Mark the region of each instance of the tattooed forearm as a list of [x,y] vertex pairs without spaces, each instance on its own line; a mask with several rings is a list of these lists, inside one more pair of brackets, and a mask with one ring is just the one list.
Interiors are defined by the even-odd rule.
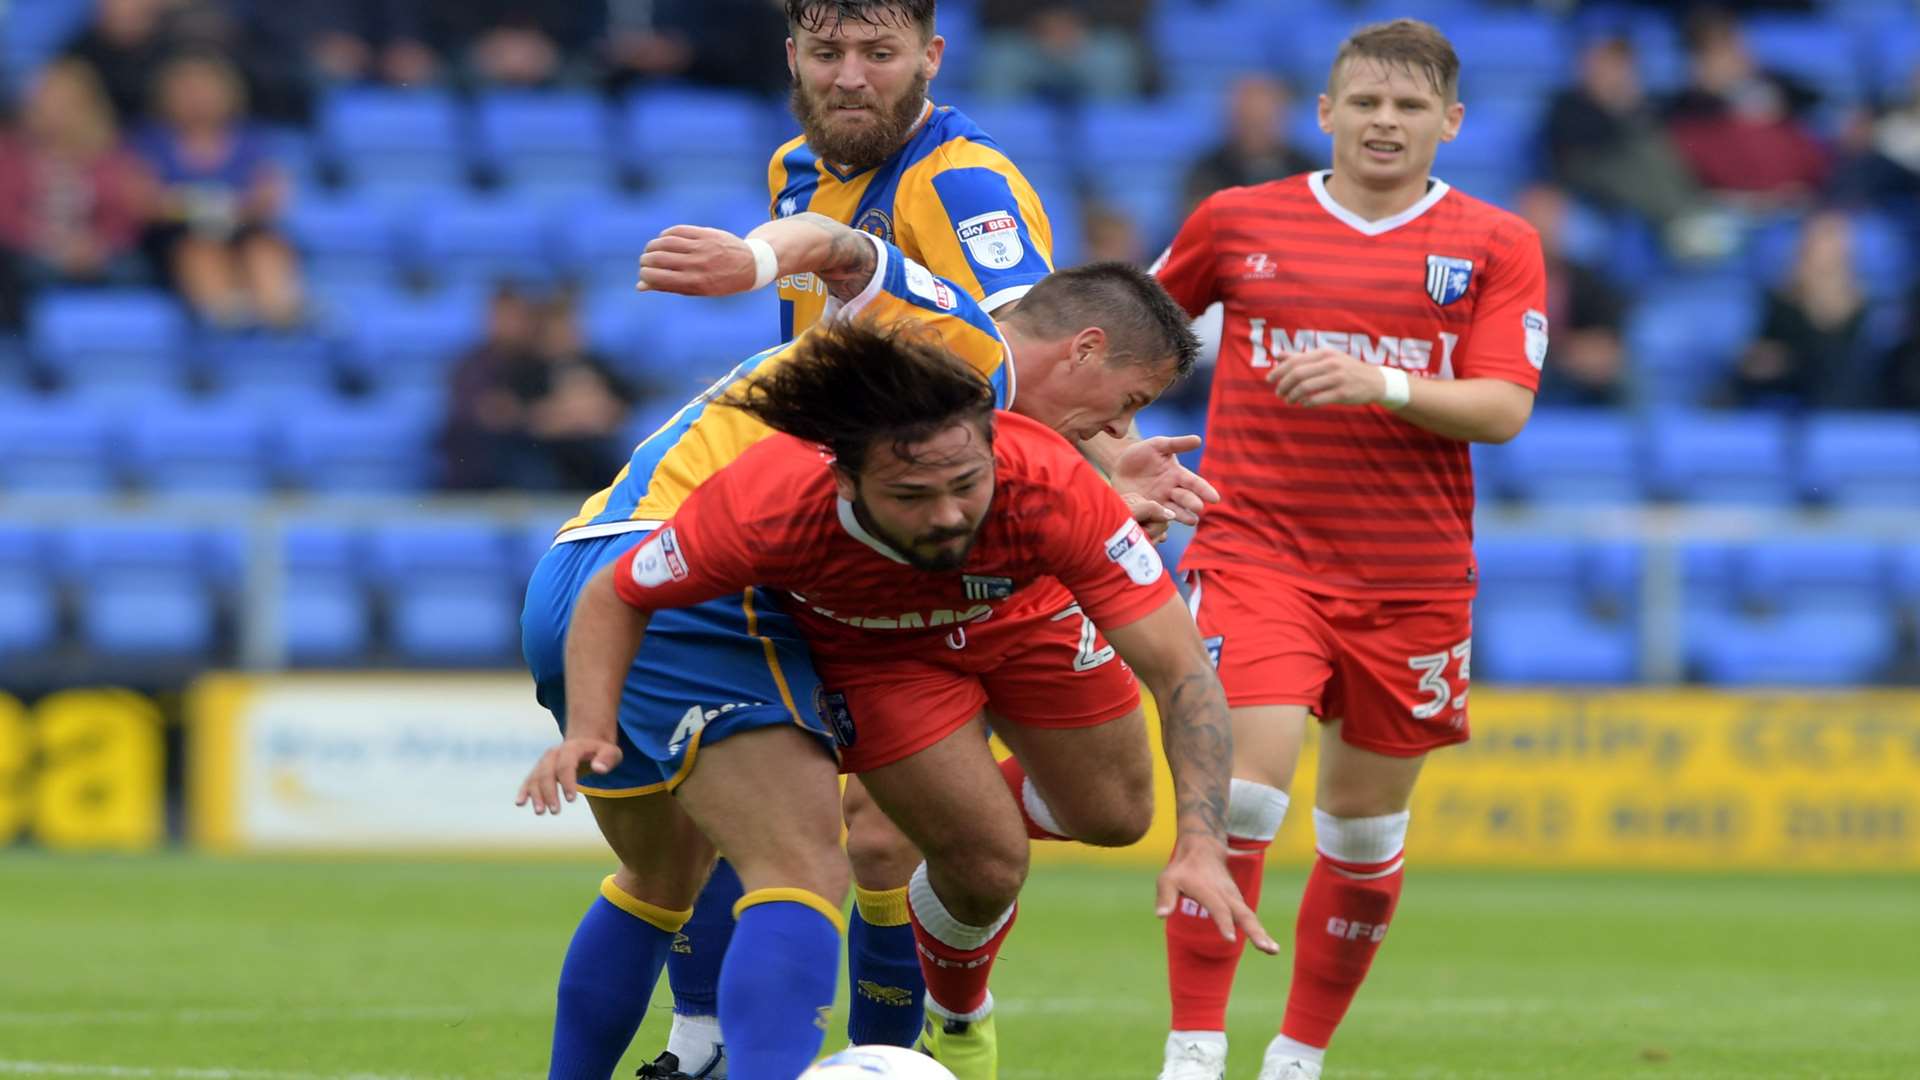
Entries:
[[1175,784],[1177,829],[1181,835],[1204,834],[1224,841],[1226,834],[1226,811],[1233,757],[1230,717],[1222,686],[1210,668],[1187,674],[1164,691],[1156,687],[1156,696],[1163,706],[1163,744]]
[[879,257],[873,242],[860,232],[827,216],[810,212],[787,219],[808,225],[819,231],[824,238],[823,253],[818,260],[809,259],[814,265],[813,269],[826,285],[831,295],[843,302],[852,300],[870,283]]

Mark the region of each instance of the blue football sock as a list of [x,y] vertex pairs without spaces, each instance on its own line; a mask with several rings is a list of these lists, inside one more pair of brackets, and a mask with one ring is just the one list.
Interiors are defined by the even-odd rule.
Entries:
[[667,960],[668,979],[674,998],[674,1012],[688,1016],[716,1016],[718,989],[722,964],[735,930],[734,908],[742,896],[743,888],[736,872],[725,859],[717,862],[707,883],[696,902],[692,916],[676,937]]
[[573,937],[560,975],[549,1077],[553,1080],[606,1080],[628,1048],[650,1002],[653,990],[677,929],[686,921],[689,911],[673,911],[645,903],[619,889],[611,875],[602,883],[601,896],[587,911]]
[[856,903],[848,931],[850,1003],[848,1034],[851,1045],[883,1044],[912,1047],[922,1026],[925,987],[907,907],[907,889],[872,891],[856,887]]
[[813,893],[797,889],[765,889],[746,894],[737,908],[736,941],[722,970],[719,995],[720,1023],[726,1039],[730,1080],[791,1080],[809,1066],[821,1048],[835,993],[844,920],[838,908]]

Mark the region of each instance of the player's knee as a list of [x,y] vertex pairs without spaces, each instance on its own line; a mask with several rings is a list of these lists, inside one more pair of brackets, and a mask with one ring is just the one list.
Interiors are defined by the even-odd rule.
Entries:
[[1083,812],[1069,817],[1071,835],[1080,842],[1095,846],[1122,847],[1138,842],[1150,828],[1153,812],[1151,782],[1138,785],[1117,786],[1106,793],[1092,813]]
[[951,905],[956,916],[982,923],[990,921],[1015,900],[1026,879],[1028,870],[1028,844],[1023,834],[1017,845],[984,845],[947,856],[946,879],[960,882],[967,895],[960,903]]
[[846,853],[857,879],[867,888],[891,888],[906,884],[921,858],[913,843],[869,800],[859,811],[850,810],[847,819]]

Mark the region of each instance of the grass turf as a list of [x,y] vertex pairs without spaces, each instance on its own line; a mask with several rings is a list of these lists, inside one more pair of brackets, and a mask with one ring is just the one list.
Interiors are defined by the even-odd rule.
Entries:
[[[86,858],[0,853],[0,1075],[218,1080],[536,1076],[543,1073],[555,974],[576,918],[594,896],[602,866],[555,862],[348,860],[217,860],[187,856]],[[1414,866],[1394,931],[1330,1058],[1328,1077],[1908,1077],[1920,1075],[1920,882],[1911,877],[1817,877],[1425,871]],[[1040,865],[996,974],[1004,1079],[1153,1077],[1166,1021],[1162,946],[1146,871]],[[1284,1003],[1289,961],[1248,955],[1232,1011],[1233,1080],[1249,1080]],[[1267,883],[1269,929],[1287,941],[1302,872],[1277,869]],[[667,1017],[664,985],[621,1076],[662,1045]]]

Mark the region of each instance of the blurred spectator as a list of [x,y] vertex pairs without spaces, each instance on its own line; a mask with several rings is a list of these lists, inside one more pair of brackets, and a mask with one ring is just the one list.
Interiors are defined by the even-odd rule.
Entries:
[[1668,252],[1683,258],[1714,258],[1728,253],[1735,240],[1732,226],[1712,210],[1705,194],[1675,150],[1660,119],[1644,92],[1633,47],[1625,38],[1606,38],[1590,44],[1581,54],[1578,84],[1559,91],[1551,103],[1543,130],[1552,178],[1564,189],[1608,207],[1625,207],[1645,217],[1659,229]]
[[88,283],[137,279],[140,274],[137,246],[148,204],[148,189],[138,160],[120,144],[108,98],[89,65],[67,59],[45,67],[27,100],[16,132],[0,136],[0,324],[18,326],[26,289],[47,283]]
[[1290,144],[1286,116],[1293,97],[1289,88],[1280,80],[1264,76],[1246,76],[1235,82],[1230,92],[1226,141],[1193,163],[1184,181],[1184,209],[1187,214],[1205,197],[1224,188],[1252,185],[1320,168],[1320,160]]
[[671,79],[774,96],[783,93],[791,80],[781,54],[788,31],[782,0],[611,0],[609,30],[606,47],[613,88],[622,89],[638,81]]
[[161,186],[158,226],[151,241],[174,283],[200,317],[219,326],[236,327],[260,322],[285,328],[299,321],[303,306],[296,257],[273,225],[288,193],[285,179],[268,156],[260,134],[245,125],[245,92],[233,67],[217,56],[186,55],[169,62],[157,83],[161,121],[142,135],[137,145]]
[[339,81],[383,81],[400,87],[431,83],[440,73],[440,60],[429,45],[417,0],[332,0],[316,6],[316,20],[308,42],[309,60],[322,77]]
[[1732,397],[1741,405],[1780,404],[1804,407],[1868,407],[1879,397],[1865,356],[1866,297],[1853,269],[1851,225],[1843,213],[1825,212],[1809,216],[1803,227],[1795,263],[1787,280],[1767,295],[1760,333],[1739,361],[1731,387]]
[[1060,101],[1115,100],[1139,96],[1147,87],[1143,23],[1151,0],[982,0],[979,18],[984,34],[976,77],[977,88],[985,95],[1004,98],[1037,96]]
[[442,437],[446,484],[457,489],[578,490],[599,487],[618,469],[629,448],[618,441],[635,396],[601,359],[584,349],[572,300],[563,298],[542,305],[509,286],[497,291],[490,310],[488,337],[459,360],[452,374],[448,421]]
[[431,0],[431,30],[448,56],[457,63],[464,78],[474,83],[514,87],[538,87],[585,80],[589,53],[605,31],[607,8],[604,0],[542,0],[537,5],[520,0]]
[[1539,185],[1524,190],[1515,202],[1518,213],[1538,230],[1546,263],[1548,288],[1547,301],[1552,343],[1537,399],[1541,405],[1599,407],[1623,404],[1626,395],[1624,357],[1621,335],[1626,300],[1605,276],[1566,254],[1564,236],[1568,203],[1565,193],[1553,186]]
[[1089,200],[1083,212],[1083,230],[1086,262],[1117,261],[1143,266],[1148,255],[1138,225],[1133,218],[1120,208]]
[[147,116],[149,90],[170,49],[163,24],[168,10],[175,6],[173,0],[99,0],[93,22],[67,46],[66,54],[91,65],[107,93],[120,123],[130,127]]
[[1863,202],[1904,210],[1911,216],[1916,205],[1920,205],[1920,63],[1916,63],[1904,99],[1873,121],[1867,132],[1864,150],[1847,165],[1836,182],[1839,197],[1852,202]]
[[1702,11],[1689,18],[1686,35],[1691,67],[1691,82],[1668,107],[1669,132],[1697,181],[1713,192],[1736,197],[1762,210],[1805,205],[1824,183],[1831,167],[1828,150],[1799,117],[1818,97],[1797,82],[1759,69],[1748,50],[1737,22],[1722,12]]
[[[315,15],[333,6],[334,0],[312,6],[280,0],[173,0],[165,26],[166,56],[188,53],[219,55],[237,68],[245,81],[250,112],[257,120],[293,124],[308,122],[310,81],[304,58]],[[156,105],[149,100],[146,107],[150,113]]]
[[1881,364],[1881,381],[1884,393],[1879,407],[1916,411],[1920,411],[1920,282],[1916,282],[1904,306],[1906,324],[1903,339],[1888,352]]

